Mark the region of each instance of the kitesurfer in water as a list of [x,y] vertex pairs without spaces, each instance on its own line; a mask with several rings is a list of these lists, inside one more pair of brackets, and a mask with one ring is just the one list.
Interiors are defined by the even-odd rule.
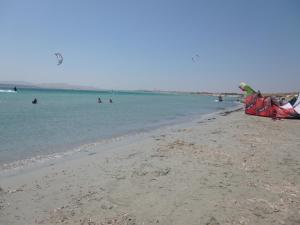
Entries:
[[102,103],[101,99],[102,98],[98,97],[98,103]]
[[221,95],[218,96],[218,101],[221,102],[223,101],[223,99]]
[[110,97],[109,102],[110,103],[112,103],[112,99]]
[[34,100],[33,99],[32,104],[37,104],[37,99],[35,97]]
[[14,90],[16,93],[17,91],[17,89],[15,85]]

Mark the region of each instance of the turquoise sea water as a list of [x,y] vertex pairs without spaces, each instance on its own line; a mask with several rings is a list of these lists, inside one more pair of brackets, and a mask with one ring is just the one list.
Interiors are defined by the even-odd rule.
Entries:
[[[65,151],[84,144],[104,139],[147,130],[187,119],[196,116],[209,113],[235,105],[234,99],[227,98],[223,103],[215,102],[216,97],[185,94],[174,94],[139,92],[108,92],[60,90],[20,89],[17,93],[2,91],[0,93],[0,164],[11,162],[32,157],[39,155],[45,155]],[[30,102],[36,97],[39,103],[35,105]],[[97,101],[98,97],[101,97],[103,103],[98,105]],[[112,105],[107,102],[111,97],[113,101]]]

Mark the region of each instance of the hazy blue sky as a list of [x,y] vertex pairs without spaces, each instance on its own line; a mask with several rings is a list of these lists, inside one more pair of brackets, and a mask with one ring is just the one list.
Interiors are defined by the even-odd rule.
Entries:
[[[46,1],[38,0],[0,0],[0,81],[18,81],[62,83],[89,85],[110,89],[154,89],[200,91],[238,91],[237,87],[240,81],[244,81],[263,91],[277,91],[300,90],[300,0],[293,0],[251,0],[221,1],[165,0],[112,0],[102,1],[50,0]],[[65,59],[61,66],[56,65],[55,52],[61,52]],[[199,55],[197,63],[192,62],[192,58],[195,54]]]

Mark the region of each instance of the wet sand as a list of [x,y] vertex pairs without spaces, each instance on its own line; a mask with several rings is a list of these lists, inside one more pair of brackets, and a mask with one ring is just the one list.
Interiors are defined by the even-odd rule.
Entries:
[[236,112],[207,116],[207,118],[154,131],[148,134],[120,140],[116,143],[104,145],[100,144],[90,146],[86,153],[72,159],[52,163],[37,169],[25,170],[9,176],[0,176],[0,225],[58,224],[101,225],[107,224],[120,225],[146,225],[151,224],[174,225],[221,225],[225,224],[274,225],[280,224],[293,225],[300,224],[300,120],[284,120],[276,121],[266,118],[247,116],[241,110]]

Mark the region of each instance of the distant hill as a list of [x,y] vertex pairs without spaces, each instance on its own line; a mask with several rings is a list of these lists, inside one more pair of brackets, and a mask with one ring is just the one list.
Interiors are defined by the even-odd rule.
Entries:
[[218,92],[220,93],[216,92],[192,92],[192,94],[201,95],[208,95],[212,96],[210,95],[215,96],[221,95],[224,96],[242,96],[242,94],[241,93],[229,92]]
[[102,90],[102,89],[91,86],[78,85],[74,85],[63,83],[46,83],[36,84],[28,82],[18,81],[0,81],[0,87],[3,88],[12,88],[16,86],[18,88],[33,88],[52,89],[56,89],[75,90]]
[[262,93],[263,96],[271,96],[284,97],[295,96],[299,94],[298,92],[286,92],[282,93]]

